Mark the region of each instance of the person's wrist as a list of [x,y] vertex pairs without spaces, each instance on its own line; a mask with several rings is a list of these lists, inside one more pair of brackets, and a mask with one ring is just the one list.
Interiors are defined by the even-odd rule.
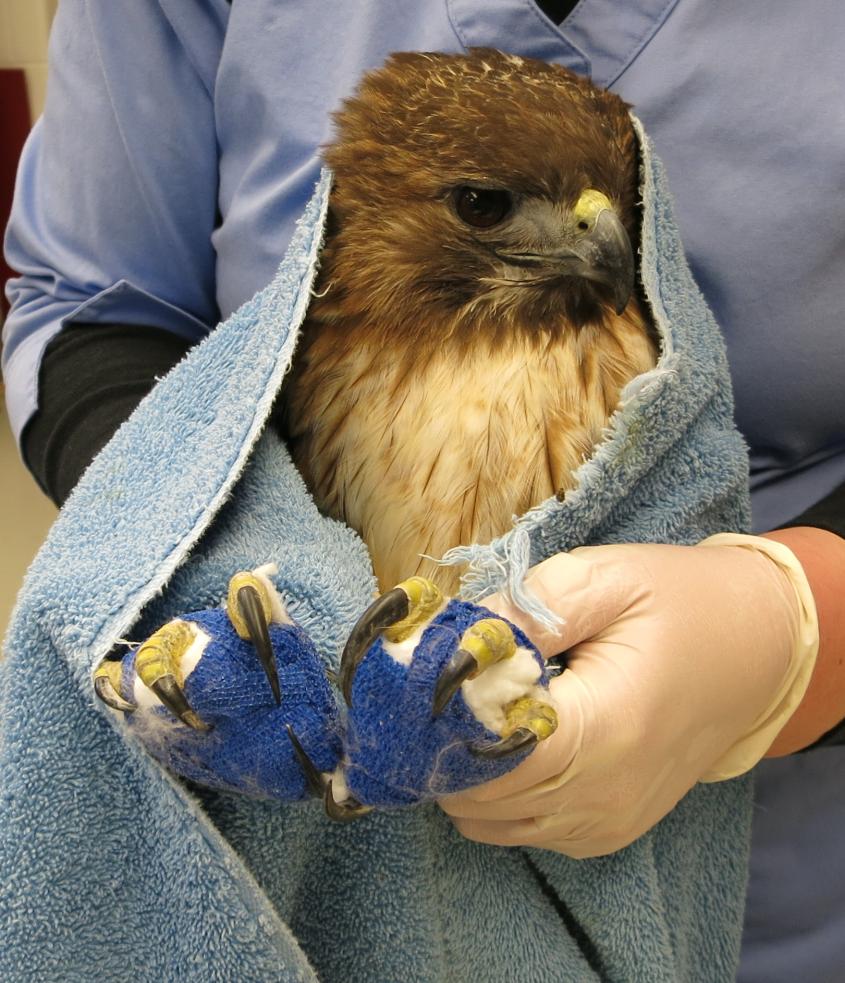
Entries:
[[790,526],[764,533],[765,538],[784,543],[799,559],[809,581],[818,613],[819,629],[819,652],[810,685],[800,706],[779,734],[766,756],[777,757],[798,752],[814,745],[823,736],[839,729],[845,719],[845,607],[842,603],[845,586],[845,530],[839,533],[826,529],[810,526]]
[[704,540],[697,546],[746,549],[754,551],[776,568],[785,588],[782,595],[784,603],[791,603],[793,618],[783,618],[784,631],[789,631],[787,663],[781,679],[763,713],[758,715],[749,729],[700,777],[704,782],[718,781],[734,777],[751,769],[767,752],[779,733],[799,706],[810,683],[819,648],[819,625],[813,594],[802,566],[795,554],[783,543],[757,536],[721,532]]

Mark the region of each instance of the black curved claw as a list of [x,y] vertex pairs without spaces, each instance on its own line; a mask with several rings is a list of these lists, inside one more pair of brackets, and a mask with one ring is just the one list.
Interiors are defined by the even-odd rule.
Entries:
[[247,628],[252,643],[267,677],[277,706],[281,704],[281,692],[276,663],[269,634],[268,626],[258,591],[250,585],[241,586],[237,593],[237,602],[240,613]]
[[470,746],[469,750],[475,756],[490,759],[496,759],[512,755],[531,748],[538,743],[538,737],[534,732],[526,728],[518,728],[508,737],[488,745],[479,746],[475,745]]
[[339,676],[341,688],[347,705],[351,705],[351,693],[354,674],[369,647],[381,631],[408,616],[410,602],[407,594],[400,587],[395,587],[372,603],[358,620],[349,635],[342,654]]
[[472,654],[464,649],[458,649],[454,654],[448,665],[441,671],[434,689],[432,705],[432,712],[435,717],[440,715],[465,681],[477,671],[478,663]]
[[328,781],[314,763],[303,747],[290,724],[286,724],[286,729],[298,762],[306,780],[306,783],[311,794],[316,797],[322,797],[325,793]]
[[326,784],[324,795],[324,803],[325,811],[329,818],[338,822],[350,822],[363,816],[371,811],[372,807],[363,805],[351,796],[342,802],[337,802],[334,798],[332,792],[332,782],[329,778]]
[[172,675],[165,675],[153,682],[150,687],[162,703],[187,726],[199,732],[207,732],[211,730],[212,726],[202,721],[196,713],[190,706],[182,691]]
[[117,691],[111,681],[107,676],[99,676],[94,679],[94,690],[97,696],[108,706],[114,709],[127,713],[131,712],[137,709],[136,705],[125,700]]

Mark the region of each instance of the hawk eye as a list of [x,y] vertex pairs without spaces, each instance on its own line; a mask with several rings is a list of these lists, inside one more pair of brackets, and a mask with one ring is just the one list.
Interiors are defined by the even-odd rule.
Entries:
[[466,224],[478,228],[489,228],[499,223],[510,213],[513,203],[511,194],[505,190],[487,189],[461,185],[455,192],[455,208],[458,215]]

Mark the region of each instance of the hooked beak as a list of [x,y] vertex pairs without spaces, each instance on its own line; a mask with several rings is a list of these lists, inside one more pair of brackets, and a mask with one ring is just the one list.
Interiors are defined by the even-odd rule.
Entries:
[[[602,208],[588,230],[579,239],[569,255],[575,257],[573,274],[604,285],[610,289],[617,316],[623,312],[633,291],[635,271],[634,254],[627,231],[616,213],[610,208]],[[571,263],[571,257],[563,257],[564,265]]]
[[518,266],[540,268],[554,274],[582,278],[601,284],[610,290],[617,316],[623,312],[633,291],[635,276],[635,262],[633,250],[627,231],[607,196],[593,189],[586,189],[575,204],[565,227],[557,238],[559,244],[541,252],[521,253],[497,253],[504,260]]

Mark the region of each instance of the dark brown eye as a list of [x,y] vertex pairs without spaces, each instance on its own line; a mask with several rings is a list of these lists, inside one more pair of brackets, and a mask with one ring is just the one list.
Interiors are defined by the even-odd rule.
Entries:
[[455,206],[458,216],[468,225],[478,228],[490,228],[500,222],[511,212],[513,201],[510,193],[503,190],[475,188],[468,186],[460,186],[455,193]]

